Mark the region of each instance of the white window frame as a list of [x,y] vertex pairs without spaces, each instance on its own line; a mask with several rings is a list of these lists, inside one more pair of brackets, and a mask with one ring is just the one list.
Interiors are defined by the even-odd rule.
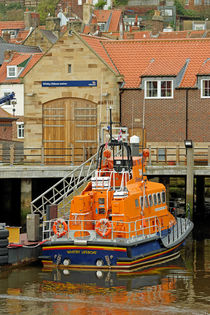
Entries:
[[[201,98],[210,98],[210,79],[202,79],[201,82]],[[209,96],[207,96],[203,95],[204,90],[205,91],[204,87],[204,83],[205,81],[209,81]]]
[[194,0],[194,4],[195,6],[198,5],[202,5],[202,0]]
[[[10,78],[16,78],[17,76],[17,66],[7,66],[7,77]],[[10,72],[11,69],[15,70],[14,71],[14,75],[11,75]]]
[[18,122],[16,123],[17,127],[17,138],[20,139],[24,139],[24,122]]
[[[161,79],[156,80],[152,79],[153,80],[149,79],[151,80],[145,80],[144,87],[144,95],[145,99],[173,99],[173,80]],[[161,96],[161,82],[171,82],[171,96]],[[150,82],[157,82],[157,96],[147,96],[147,83]]]

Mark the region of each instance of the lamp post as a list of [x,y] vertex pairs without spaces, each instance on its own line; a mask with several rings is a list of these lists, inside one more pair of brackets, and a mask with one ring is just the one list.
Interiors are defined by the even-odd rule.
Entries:
[[186,210],[187,214],[191,219],[193,216],[194,198],[193,194],[194,188],[194,153],[193,144],[192,140],[185,140],[184,142],[186,150],[187,162],[187,166],[186,185]]

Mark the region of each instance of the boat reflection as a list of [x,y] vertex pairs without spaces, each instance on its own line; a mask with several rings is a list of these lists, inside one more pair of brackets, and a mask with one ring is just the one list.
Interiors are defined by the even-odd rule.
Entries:
[[119,300],[123,299],[123,303],[127,305],[134,305],[139,306],[159,304],[159,303],[167,305],[173,303],[176,299],[175,292],[177,279],[181,277],[188,277],[189,275],[184,265],[183,261],[180,257],[176,261],[162,265],[159,267],[141,270],[129,273],[120,273],[116,272],[99,270],[95,271],[83,271],[64,269],[63,270],[57,269],[43,269],[41,289],[46,292],[50,292],[57,293],[56,297],[60,298],[66,295],[73,294],[74,298],[79,297],[84,294],[86,296],[98,296],[96,302],[101,299],[101,295],[107,295],[107,302],[111,299],[112,304],[118,303]]

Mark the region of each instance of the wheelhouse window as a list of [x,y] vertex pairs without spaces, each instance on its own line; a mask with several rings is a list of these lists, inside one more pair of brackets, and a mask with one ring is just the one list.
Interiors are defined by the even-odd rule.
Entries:
[[210,80],[201,80],[201,97],[204,98],[209,98],[210,96]]
[[148,195],[149,205],[151,208],[153,206],[152,195],[150,195],[152,194]]
[[173,81],[169,80],[152,80],[150,81],[146,81],[145,84],[145,98],[173,98]]
[[144,203],[145,208],[148,208],[148,200],[146,195],[145,197],[144,201],[145,199],[145,205]]
[[162,203],[165,203],[166,202],[166,198],[165,191],[162,191],[161,195],[162,199]]
[[155,207],[157,204],[157,198],[156,194],[153,194],[153,200]]
[[158,204],[161,204],[161,197],[159,191],[157,194],[157,200]]

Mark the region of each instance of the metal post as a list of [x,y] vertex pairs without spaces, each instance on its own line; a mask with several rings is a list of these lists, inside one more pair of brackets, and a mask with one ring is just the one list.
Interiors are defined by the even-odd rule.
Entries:
[[14,163],[14,144],[10,145],[10,165],[13,165]]
[[148,165],[151,165],[151,145],[149,145],[149,158]]
[[41,146],[41,165],[44,165],[44,146]]
[[180,160],[179,151],[179,145],[177,145],[176,150],[176,165],[179,165]]
[[186,191],[186,206],[188,210],[189,208],[190,214],[190,218],[192,218],[193,214],[193,210],[194,202],[193,198],[194,182],[194,151],[193,147],[188,147],[187,149],[186,147],[187,155],[187,168]]

